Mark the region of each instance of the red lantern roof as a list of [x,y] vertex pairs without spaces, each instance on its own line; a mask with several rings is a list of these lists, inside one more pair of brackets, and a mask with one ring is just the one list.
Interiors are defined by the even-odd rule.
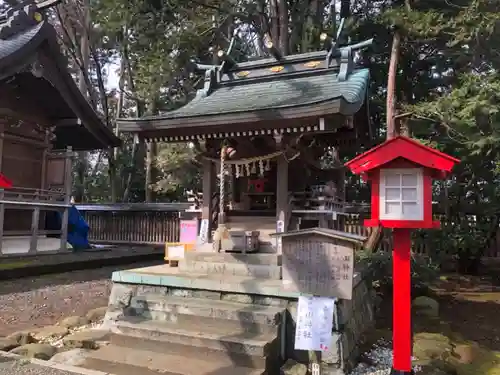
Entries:
[[7,188],[7,189],[12,187],[13,185],[11,181],[2,174],[0,172],[0,188]]
[[354,174],[362,174],[374,169],[379,168],[386,164],[399,158],[403,158],[418,165],[443,172],[450,172],[454,166],[459,160],[451,156],[434,149],[408,137],[403,136],[399,136],[386,141],[351,160],[345,164]]

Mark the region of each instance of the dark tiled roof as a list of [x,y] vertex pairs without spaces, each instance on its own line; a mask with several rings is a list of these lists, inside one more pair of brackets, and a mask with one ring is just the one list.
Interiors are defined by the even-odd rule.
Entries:
[[[24,3],[10,9],[0,16],[0,81],[0,85],[15,91],[16,110],[27,103],[37,104],[38,108],[52,125],[56,125],[59,120],[65,120],[64,128],[62,132],[56,127],[56,134],[61,136],[56,142],[58,147],[72,146],[76,149],[94,149],[120,145],[120,141],[102,121],[78,89],[68,70],[67,61],[61,53],[54,27],[44,20],[43,14],[34,3]],[[30,65],[37,59],[43,76],[35,76],[30,73]],[[68,121],[75,123],[68,126]]]
[[231,84],[222,85],[212,92],[209,96],[196,98],[186,105],[176,110],[153,118],[162,119],[179,118],[197,116],[203,116],[274,109],[284,109],[289,107],[306,106],[339,99],[354,105],[350,108],[353,113],[344,113],[349,115],[358,111],[364,101],[369,78],[369,69],[362,69],[352,72],[345,81],[338,81],[336,72],[326,70],[322,72],[316,71],[314,75],[303,75],[296,78],[290,77],[280,77],[262,82]]

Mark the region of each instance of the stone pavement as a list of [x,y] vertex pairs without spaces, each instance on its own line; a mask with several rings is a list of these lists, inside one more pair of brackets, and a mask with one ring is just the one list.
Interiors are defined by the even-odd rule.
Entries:
[[61,252],[45,252],[31,255],[16,255],[0,256],[0,280],[4,280],[32,276],[37,276],[45,274],[66,272],[70,271],[103,267],[107,266],[124,265],[139,262],[157,260],[163,263],[164,249],[151,246],[117,246],[115,247],[100,248],[76,252],[71,251]]
[[114,375],[108,373],[58,364],[56,364],[45,361],[34,359],[27,359],[16,355],[0,352],[0,375]]

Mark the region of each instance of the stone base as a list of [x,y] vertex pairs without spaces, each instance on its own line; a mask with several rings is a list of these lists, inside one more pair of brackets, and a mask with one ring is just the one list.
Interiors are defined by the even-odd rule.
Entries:
[[[209,324],[213,330],[215,326],[224,327],[238,321],[242,327],[248,323],[251,331],[262,333],[271,331],[257,327],[271,325],[272,309],[283,309],[284,314],[279,313],[280,318],[276,333],[279,349],[269,354],[276,356],[275,362],[282,364],[289,359],[304,364],[309,368],[311,363],[320,361],[325,374],[342,375],[351,369],[359,355],[359,345],[363,336],[374,324],[374,316],[372,295],[368,287],[359,274],[355,276],[352,300],[338,300],[335,307],[331,349],[327,352],[316,353],[294,350],[294,343],[298,294],[283,289],[280,280],[262,280],[246,277],[221,277],[221,275],[190,275],[174,268],[156,266],[140,269],[116,272],[112,275],[114,283],[105,320],[107,328],[117,327],[117,322],[125,316],[138,313],[142,318],[159,324],[163,321],[185,324],[190,321],[189,315],[201,324]],[[147,309],[140,308],[144,296],[148,296]],[[168,328],[169,335],[173,337],[172,328]],[[203,300],[207,301],[207,308],[204,307]],[[185,305],[178,298],[186,300]],[[240,343],[244,348],[247,343]]]

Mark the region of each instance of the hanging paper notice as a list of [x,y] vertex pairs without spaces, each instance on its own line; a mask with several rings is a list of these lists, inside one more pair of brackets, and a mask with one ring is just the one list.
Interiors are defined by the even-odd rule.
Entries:
[[332,340],[333,321],[334,307],[335,299],[326,297],[308,297],[300,296],[298,300],[298,304],[296,321],[295,346],[296,350],[326,351],[330,348]]
[[181,220],[180,223],[180,238],[179,242],[184,243],[195,243],[197,239],[198,231],[198,220]]
[[208,241],[208,231],[209,223],[207,219],[203,219],[201,222],[200,232],[199,234],[198,243],[203,244],[207,243]]

